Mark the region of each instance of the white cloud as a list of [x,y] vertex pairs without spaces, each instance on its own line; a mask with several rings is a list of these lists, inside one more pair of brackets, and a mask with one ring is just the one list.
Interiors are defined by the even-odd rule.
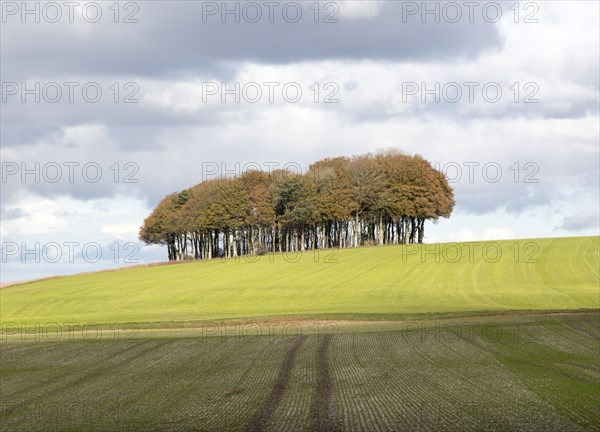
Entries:
[[480,239],[480,236],[475,232],[469,229],[463,229],[461,230],[455,234],[450,234],[448,237],[450,242],[464,242],[475,241]]
[[[379,16],[383,2],[377,1],[367,1],[345,0],[341,0],[336,2],[332,2],[333,6],[339,5],[339,14],[341,19],[354,20],[361,20],[359,19],[368,20],[373,19]],[[321,11],[321,13],[329,14],[334,12],[335,8],[328,8],[328,11]]]
[[101,228],[100,232],[108,234],[116,239],[133,241],[137,241],[137,239],[141,223],[137,222],[135,223],[121,224],[117,224],[107,225]]
[[493,227],[486,229],[481,237],[484,240],[502,240],[518,238],[517,232],[511,228],[507,226],[500,227]]
[[[440,238],[439,242],[466,242],[482,240],[499,240],[519,238],[519,234],[514,230],[507,226],[503,226],[499,227],[491,227],[486,229],[482,232],[467,228],[464,228],[454,233],[449,234],[443,238]],[[428,238],[428,242],[432,240]]]
[[49,199],[34,195],[20,198],[14,201],[14,207],[21,211],[23,216],[1,221],[3,241],[25,241],[35,239],[42,241],[71,241],[79,239],[86,241],[107,242],[120,239],[137,240],[137,233],[148,210],[139,199],[116,196],[110,199],[101,199],[84,201],[64,196]]

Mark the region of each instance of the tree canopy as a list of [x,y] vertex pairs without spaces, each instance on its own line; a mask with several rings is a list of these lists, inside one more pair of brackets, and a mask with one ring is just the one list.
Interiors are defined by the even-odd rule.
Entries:
[[147,244],[167,245],[169,260],[202,259],[321,249],[390,244],[424,243],[425,221],[450,217],[455,204],[453,191],[444,175],[418,154],[413,156],[394,150],[389,150],[383,153],[323,159],[311,165],[306,173],[300,174],[280,169],[269,173],[254,170],[245,172],[237,177],[209,180],[177,193],[166,196],[146,219],[140,230],[140,239]]

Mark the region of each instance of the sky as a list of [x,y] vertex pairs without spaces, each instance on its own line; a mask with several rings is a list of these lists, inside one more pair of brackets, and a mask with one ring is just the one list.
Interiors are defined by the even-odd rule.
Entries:
[[305,171],[311,163],[326,157],[350,156],[394,148],[421,155],[446,174],[455,192],[456,206],[452,217],[426,225],[425,243],[593,235],[599,235],[600,132],[599,105],[600,10],[597,1],[474,2],[340,1],[210,2],[195,1],[1,2],[1,165],[0,234],[2,246],[1,282],[99,270],[166,260],[166,248],[139,243],[138,233],[144,219],[163,197],[211,178],[236,175],[248,169]]

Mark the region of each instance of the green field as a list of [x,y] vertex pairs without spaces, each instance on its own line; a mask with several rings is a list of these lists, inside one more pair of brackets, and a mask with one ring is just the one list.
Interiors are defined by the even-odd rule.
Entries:
[[531,431],[600,431],[600,318],[599,237],[582,237],[419,246],[392,246],[302,253],[302,257],[262,256],[258,262],[231,259],[139,268],[57,278],[0,289],[2,332],[0,343],[0,431]]
[[51,323],[107,323],[122,322],[149,323],[188,322],[219,319],[268,317],[304,317],[364,319],[394,319],[421,313],[469,313],[494,311],[599,308],[598,282],[599,278],[599,237],[582,237],[470,243],[459,243],[452,245],[388,246],[303,253],[255,257],[256,262],[243,259],[218,260],[86,274],[48,280],[4,288],[0,292],[2,322],[24,323],[28,326]]

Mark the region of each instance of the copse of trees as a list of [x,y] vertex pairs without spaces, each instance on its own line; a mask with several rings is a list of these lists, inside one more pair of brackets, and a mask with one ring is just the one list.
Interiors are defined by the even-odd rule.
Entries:
[[419,155],[412,156],[393,150],[377,154],[323,159],[311,165],[306,173],[300,174],[284,170],[270,172],[248,171],[237,177],[205,181],[181,192],[171,194],[164,198],[145,221],[140,230],[140,239],[147,244],[159,244],[167,246],[169,260],[204,259],[319,249],[355,247],[363,245],[422,243],[425,235],[425,221],[450,217],[455,203],[452,189],[444,175]]

